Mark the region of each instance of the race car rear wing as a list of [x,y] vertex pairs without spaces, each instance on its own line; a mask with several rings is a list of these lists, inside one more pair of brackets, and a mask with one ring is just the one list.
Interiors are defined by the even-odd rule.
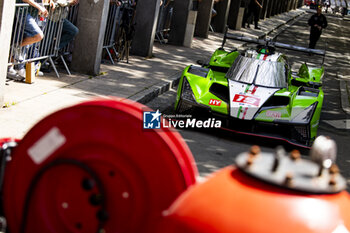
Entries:
[[257,44],[286,49],[313,54],[324,56],[325,56],[325,50],[313,49],[303,47],[299,46],[281,43],[266,39],[264,39],[266,40],[253,38],[241,35],[231,34],[233,33],[228,33],[227,29],[226,29],[221,47],[223,48],[225,44],[227,39],[230,39],[242,41],[250,43],[255,43]]

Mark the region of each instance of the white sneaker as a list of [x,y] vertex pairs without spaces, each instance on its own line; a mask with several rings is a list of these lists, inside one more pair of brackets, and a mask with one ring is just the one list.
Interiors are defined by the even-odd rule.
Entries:
[[13,66],[9,66],[8,69],[8,73],[7,71],[8,76],[12,76],[12,77],[17,75],[17,71],[15,70]]
[[35,66],[35,72],[36,76],[43,76],[44,74],[44,73],[40,71],[41,65],[41,64],[39,61]]
[[13,47],[14,58],[15,60],[21,62],[23,61],[25,56],[22,51],[22,47],[15,47],[14,49]]
[[25,78],[26,78],[26,72],[25,68],[24,68],[20,70],[19,69],[17,73],[20,77]]

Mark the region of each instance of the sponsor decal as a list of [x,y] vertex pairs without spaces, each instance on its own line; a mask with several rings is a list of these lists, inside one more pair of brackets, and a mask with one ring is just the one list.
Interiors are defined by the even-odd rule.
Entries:
[[245,91],[243,92],[246,93],[249,91],[249,90],[251,86],[249,83],[246,87]]
[[257,86],[253,86],[253,88],[249,88],[248,92],[247,90],[246,93],[254,95],[258,87]]
[[252,96],[243,95],[239,94],[236,94],[233,99],[233,102],[241,103],[246,104],[257,106],[259,106],[260,99]]
[[222,102],[221,100],[211,99],[210,98],[209,105],[218,106],[220,106]]
[[[172,128],[220,128],[222,124],[221,121],[214,118],[200,119],[193,118],[192,115],[184,115],[180,114],[170,115],[163,115],[163,119],[161,114],[158,109],[157,111],[143,111],[143,129],[149,129]],[[222,101],[218,100],[214,100],[212,103],[219,107]]]
[[238,118],[239,118],[242,111],[242,106],[240,106],[238,110],[237,117]]
[[244,111],[242,119],[244,120],[246,116],[248,109],[248,107],[246,107]]
[[281,118],[281,114],[282,116],[281,112],[273,111],[268,111],[270,110],[266,111],[266,116],[268,117],[277,118]]

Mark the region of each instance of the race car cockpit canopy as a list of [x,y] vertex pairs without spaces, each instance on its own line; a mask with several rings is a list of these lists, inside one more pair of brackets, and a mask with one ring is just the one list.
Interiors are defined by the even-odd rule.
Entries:
[[226,78],[236,81],[245,83],[252,84],[259,86],[279,88],[283,88],[287,86],[286,74],[284,64],[281,62],[259,60],[255,58],[251,58],[242,56],[239,56],[232,65],[229,70],[226,74]]

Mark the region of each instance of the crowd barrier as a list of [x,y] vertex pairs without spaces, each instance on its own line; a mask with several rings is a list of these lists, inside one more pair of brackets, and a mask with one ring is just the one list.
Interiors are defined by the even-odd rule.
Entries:
[[348,14],[347,13],[347,8],[349,7],[350,3],[350,1],[348,0],[330,0],[330,7],[332,11],[332,13],[340,13],[344,15]]
[[134,33],[135,8],[133,2],[129,0],[122,0],[120,7],[112,3],[110,4],[105,33],[104,39],[103,48],[106,52],[112,64],[114,64],[114,60],[112,54],[114,53],[117,61],[123,60],[125,57],[128,62],[131,43]]
[[115,4],[111,3],[109,7],[109,11],[107,21],[106,29],[104,39],[103,48],[107,53],[110,60],[112,64],[114,64],[114,60],[110,51],[110,49],[113,49],[115,55],[117,56],[118,54],[115,47],[115,38],[116,32],[119,28],[119,23],[121,18],[121,14],[120,7]]
[[166,35],[169,33],[170,29],[171,22],[173,14],[173,5],[174,1],[172,0],[165,0],[161,6],[159,11],[159,15],[158,20],[156,32],[156,40],[160,42],[162,45],[162,43],[166,43]]
[[47,59],[53,67],[57,77],[59,77],[59,75],[52,58],[58,56],[58,46],[60,42],[63,23],[63,19],[65,18],[68,11],[68,7],[63,7],[57,6],[53,12],[46,3],[45,6],[49,11],[49,15],[47,18],[39,17],[38,24],[42,31],[43,31],[44,37],[40,42],[25,46],[21,46],[22,40],[23,42],[25,21],[29,13],[35,17],[37,13],[33,11],[33,7],[29,7],[29,4],[16,4],[16,8],[13,27],[12,33],[10,53],[9,56],[8,65],[18,65],[23,66],[23,64],[30,62],[35,62],[37,66],[39,60]]
[[[71,75],[71,73],[64,58],[65,55],[71,55],[73,50],[74,44],[74,38],[68,45],[64,47],[58,55],[59,59],[61,59],[62,62],[68,74]],[[79,4],[77,5],[75,5],[69,8],[68,15],[66,19],[70,21],[72,24],[76,26],[77,25],[77,21],[79,9]]]

